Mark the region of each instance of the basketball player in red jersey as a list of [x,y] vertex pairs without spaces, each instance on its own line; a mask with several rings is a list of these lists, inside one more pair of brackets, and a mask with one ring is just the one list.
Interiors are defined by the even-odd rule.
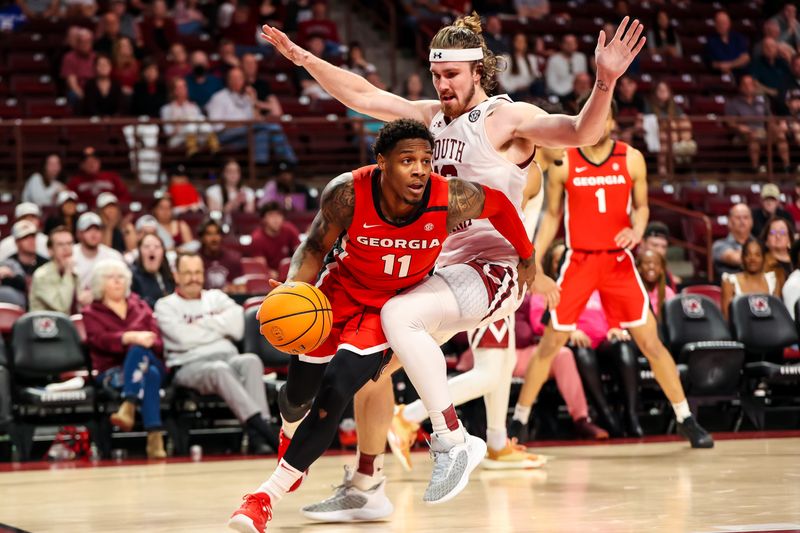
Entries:
[[[297,484],[311,464],[327,449],[337,432],[339,420],[353,396],[368,380],[379,377],[389,345],[381,327],[380,308],[400,291],[420,282],[432,272],[446,236],[453,228],[471,219],[487,218],[519,254],[519,274],[524,283],[533,283],[533,248],[520,218],[507,198],[497,190],[456,179],[448,180],[431,172],[433,138],[423,123],[401,118],[381,128],[374,147],[378,163],[340,176],[329,183],[322,194],[320,210],[312,223],[307,238],[294,253],[287,281],[313,281],[321,269],[318,285],[330,300],[333,311],[333,326],[329,338],[315,351],[291,359],[285,394],[295,406],[314,400],[307,416],[302,421],[272,476],[253,493],[245,496],[243,505],[229,519],[230,528],[247,533],[263,533],[272,514],[271,507]],[[482,440],[470,436],[472,446],[487,448]],[[323,266],[324,258],[331,250],[334,260]],[[382,508],[380,515],[392,512]]]
[[562,198],[566,194],[564,217],[567,250],[562,263],[558,280],[561,290],[561,301],[550,313],[550,321],[528,367],[525,383],[521,391],[510,431],[512,435],[520,431],[528,419],[531,406],[548,377],[552,360],[567,341],[592,292],[598,289],[610,328],[626,329],[648,360],[658,382],[672,404],[678,423],[678,431],[689,440],[694,448],[713,448],[713,439],[691,415],[673,358],[660,341],[646,291],[639,276],[631,250],[640,242],[648,220],[646,165],[641,152],[623,142],[613,140],[610,135],[614,127],[616,108],[614,104],[605,122],[605,132],[599,142],[591,146],[568,149],[563,165],[551,167],[547,187],[547,205],[536,239],[537,249],[549,247],[559,227]]
[[[595,53],[597,79],[588,103],[578,116],[550,114],[531,104],[511,101],[506,95],[490,96],[498,68],[497,59],[485,45],[478,15],[474,13],[440,29],[431,41],[429,59],[437,100],[410,101],[377,88],[363,78],[324,61],[291,42],[283,32],[265,25],[262,36],[293,63],[304,68],[330,95],[356,111],[385,121],[407,116],[427,123],[435,136],[434,165],[443,175],[459,177],[503,191],[520,213],[528,172],[536,147],[586,146],[600,138],[615,84],[644,45],[643,26],[625,17],[613,37],[600,32]],[[474,355],[497,367],[492,374],[501,378],[481,393],[494,396],[487,417],[489,458],[511,458],[522,467],[530,457],[507,439],[505,423],[507,395],[516,356],[513,344],[513,321],[508,320],[522,299],[513,296],[520,282],[514,276],[515,253],[498,233],[481,221],[461,226],[447,241],[434,276],[391,300],[382,310],[382,321],[387,338],[427,409],[434,430],[431,449],[435,468],[424,499],[436,503],[464,488],[475,449],[470,447],[453,405],[473,395],[478,388],[463,382],[451,391],[447,384],[446,366],[438,341],[458,331],[492,328],[499,333],[477,336],[495,343],[473,345]],[[380,386],[366,386],[355,402],[359,439],[359,473],[366,457],[371,457],[373,470],[378,473],[382,464],[386,430],[392,422],[393,396],[388,380],[381,380]],[[558,292],[553,280],[538,275],[533,290],[544,293]],[[376,474],[373,486],[381,480]]]

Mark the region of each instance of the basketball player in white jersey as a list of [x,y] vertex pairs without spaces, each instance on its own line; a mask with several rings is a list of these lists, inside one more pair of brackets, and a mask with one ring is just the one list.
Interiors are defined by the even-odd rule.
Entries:
[[[378,119],[414,118],[429,124],[436,138],[434,163],[440,174],[457,176],[499,188],[519,208],[536,146],[555,147],[590,145],[601,136],[616,82],[644,45],[643,25],[625,18],[611,40],[601,31],[596,50],[597,78],[589,103],[578,116],[551,115],[528,103],[513,103],[506,96],[488,97],[496,69],[496,59],[482,41],[479,17],[474,14],[440,30],[431,43],[430,59],[433,82],[440,99],[413,102],[379,89],[361,77],[329,64],[293,43],[280,31],[264,25],[264,37],[296,65],[304,67],[327,92],[350,108]],[[438,344],[457,331],[476,329],[509,316],[518,306],[525,288],[517,286],[514,269],[518,258],[493,230],[474,220],[455,233],[446,245],[436,274],[415,288],[389,301],[382,314],[382,323],[391,347],[426,406],[434,431],[431,448],[434,459],[433,475],[424,499],[434,504],[451,499],[463,489],[470,473],[482,458],[475,453],[483,450],[458,422],[447,382],[446,365]],[[345,484],[366,493],[382,488],[383,436],[375,428],[388,427],[392,404],[391,389],[378,383],[380,401],[356,401],[359,430],[359,466],[372,475],[356,472]],[[552,280],[538,276],[533,289],[550,293]],[[506,366],[514,351],[511,347],[498,351],[499,364]],[[283,424],[287,435],[299,419]],[[502,449],[506,443],[504,426],[498,445]],[[489,435],[490,445],[499,441],[498,435]]]

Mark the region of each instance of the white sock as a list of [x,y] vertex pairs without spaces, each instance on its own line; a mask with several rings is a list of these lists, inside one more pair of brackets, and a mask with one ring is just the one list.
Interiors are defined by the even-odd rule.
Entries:
[[417,400],[405,406],[402,413],[402,417],[407,421],[417,423],[422,423],[428,417],[428,413],[422,401],[421,400]]
[[524,424],[527,424],[529,420],[532,406],[524,406],[518,403],[515,406],[513,415],[512,419],[520,422]]
[[267,493],[273,506],[287,493],[291,486],[304,474],[290,465],[283,459],[279,462],[278,466],[270,478],[257,489],[256,492]]
[[673,403],[672,406],[677,420],[680,424],[686,419],[692,416],[687,400],[677,403]]
[[500,450],[505,448],[507,440],[507,432],[505,428],[499,429],[495,429],[487,428],[487,446],[494,450]]
[[465,432],[459,420],[458,423],[458,428],[454,430],[449,429],[443,413],[439,411],[429,411],[429,415],[433,430],[438,440],[447,445],[448,448],[465,442]]

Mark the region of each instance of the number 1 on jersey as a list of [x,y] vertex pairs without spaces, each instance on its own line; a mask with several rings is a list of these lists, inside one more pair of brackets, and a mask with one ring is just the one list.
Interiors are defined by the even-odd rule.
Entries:
[[394,275],[395,261],[400,264],[397,277],[402,278],[407,277],[410,267],[411,255],[406,255],[398,257],[394,254],[387,254],[381,258],[384,262],[384,273],[390,276]]
[[607,209],[606,208],[606,197],[604,188],[600,188],[594,193],[598,200],[598,209],[599,213],[606,213]]

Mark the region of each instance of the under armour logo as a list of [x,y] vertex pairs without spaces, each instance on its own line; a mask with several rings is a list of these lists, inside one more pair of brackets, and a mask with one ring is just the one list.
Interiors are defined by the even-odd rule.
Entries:
[[441,59],[442,57],[442,53],[440,52],[434,52],[433,57],[435,59]]

